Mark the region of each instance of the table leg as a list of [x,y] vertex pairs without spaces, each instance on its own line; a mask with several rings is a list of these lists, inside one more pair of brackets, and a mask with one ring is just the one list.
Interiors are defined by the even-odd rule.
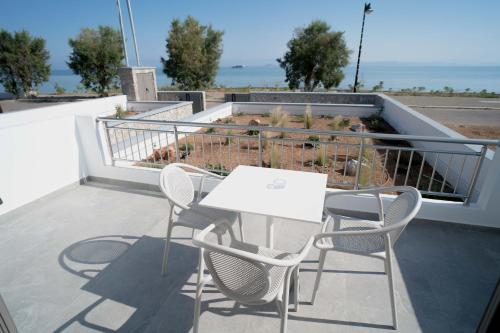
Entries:
[[271,249],[275,248],[274,247],[274,231],[273,218],[269,216],[267,216],[266,219],[267,228],[266,241],[266,246]]

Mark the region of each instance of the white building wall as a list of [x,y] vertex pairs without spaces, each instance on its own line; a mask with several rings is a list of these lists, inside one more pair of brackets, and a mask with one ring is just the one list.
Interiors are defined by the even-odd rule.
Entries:
[[75,115],[109,111],[114,109],[115,105],[127,103],[125,96],[112,97],[64,104],[48,107],[10,113],[0,114],[0,196],[4,203],[0,207],[0,214],[21,206],[77,181],[88,175],[85,160],[80,149],[81,139],[76,130]]

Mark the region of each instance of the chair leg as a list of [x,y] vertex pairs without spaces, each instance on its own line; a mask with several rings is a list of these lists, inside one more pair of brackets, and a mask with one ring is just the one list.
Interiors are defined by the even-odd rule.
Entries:
[[217,233],[217,240],[219,245],[222,245],[222,235],[219,233]]
[[320,281],[324,266],[327,251],[325,250],[320,250],[319,263],[318,270],[316,278],[312,296],[311,301],[311,305],[313,305],[315,301],[316,296]]
[[238,219],[240,231],[240,237],[242,242],[244,242],[244,238],[243,225],[241,214],[242,213],[238,213]]
[[294,312],[298,312],[299,308],[299,294],[300,292],[299,287],[300,289],[299,282],[299,266],[297,266],[293,273],[294,283]]
[[395,298],[394,285],[393,273],[392,264],[392,258],[391,251],[387,251],[387,254],[385,262],[386,262],[386,270],[388,277],[389,286],[390,298],[392,314],[393,324],[393,328],[396,330],[398,326],[397,321],[397,314]]
[[195,306],[193,324],[193,333],[197,333],[198,332],[201,307],[201,302],[204,284],[203,277],[204,272],[203,249],[200,249],[200,253],[198,273],[197,284],[196,294],[195,301]]
[[164,251],[162,261],[162,268],[161,275],[165,277],[167,266],[168,258],[170,246],[172,229],[173,229],[173,222],[170,220],[167,227],[167,231],[165,240]]
[[283,298],[281,305],[282,307],[280,333],[286,333],[287,329],[288,310],[289,296],[290,275],[289,274],[286,278],[284,285]]

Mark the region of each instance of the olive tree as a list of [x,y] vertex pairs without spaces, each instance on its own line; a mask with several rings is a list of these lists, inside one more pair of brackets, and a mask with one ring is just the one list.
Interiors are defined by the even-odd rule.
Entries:
[[67,63],[74,73],[81,76],[81,82],[85,88],[93,91],[97,93],[101,96],[108,96],[110,89],[118,89],[118,69],[123,66],[122,62],[124,58],[123,53],[122,39],[120,33],[116,30],[108,26],[99,26],[97,30],[86,28],[82,29],[78,36],[73,39],[69,39],[69,44],[72,49],[72,52]]
[[305,91],[312,91],[321,84],[325,88],[337,87],[344,78],[342,69],[348,65],[350,51],[347,47],[344,37],[343,32],[330,31],[331,27],[323,21],[315,20],[306,27],[296,29],[294,36],[287,44],[288,49],[283,58],[276,59],[286,73],[286,81],[291,89],[298,89],[302,83]]
[[45,39],[33,37],[27,31],[23,30],[18,32],[10,33],[4,30],[0,30],[0,82],[7,91],[19,97],[25,96],[31,91],[36,90],[44,82],[48,81],[50,74],[49,53],[45,48]]
[[173,20],[166,41],[166,48],[167,58],[160,58],[163,65],[163,72],[172,79],[172,85],[177,85],[182,89],[188,89],[193,90],[206,88],[213,85],[219,66],[219,61],[222,54],[222,43],[223,31],[214,30],[211,25],[205,26],[201,25],[197,20],[189,16],[183,22],[178,19]]

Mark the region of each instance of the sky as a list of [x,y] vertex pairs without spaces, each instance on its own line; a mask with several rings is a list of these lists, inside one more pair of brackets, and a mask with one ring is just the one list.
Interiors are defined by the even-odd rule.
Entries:
[[[150,66],[160,66],[160,57],[165,56],[165,40],[172,19],[193,16],[203,24],[211,24],[215,29],[224,30],[222,66],[229,66],[237,64],[252,65],[276,65],[276,59],[285,53],[287,41],[292,37],[295,28],[304,26],[316,19],[324,20],[336,31],[343,31],[348,46],[352,51],[352,63],[357,55],[364,1],[352,0],[199,0],[131,0],[138,42],[143,65]],[[449,0],[372,0],[373,13],[367,16],[363,46],[362,62],[392,62],[461,65],[500,65],[500,44],[498,34],[500,30],[500,0],[455,1]],[[53,69],[65,69],[70,50],[67,39],[77,35],[81,28],[108,25],[119,28],[118,18],[115,0],[44,0],[0,0],[0,29],[11,31],[27,29],[32,35],[46,39]],[[126,0],[121,0],[128,36],[127,47],[131,63],[135,62],[131,36],[126,13]]]

